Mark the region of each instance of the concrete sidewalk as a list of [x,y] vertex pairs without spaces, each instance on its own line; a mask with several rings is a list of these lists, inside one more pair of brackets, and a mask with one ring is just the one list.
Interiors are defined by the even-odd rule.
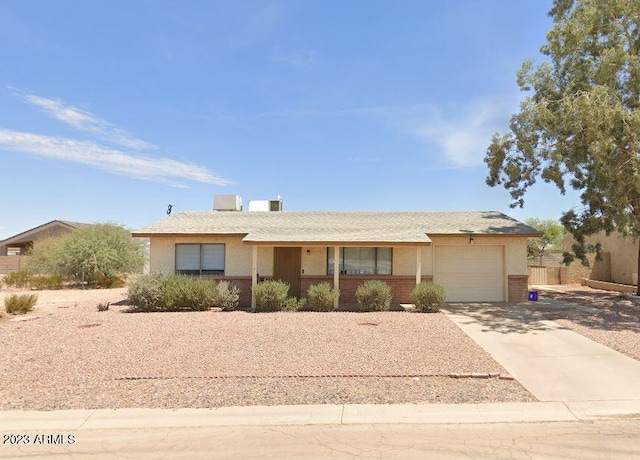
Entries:
[[640,415],[640,401],[588,401],[580,402],[490,403],[484,404],[448,404],[353,405],[317,405],[229,407],[206,409],[114,409],[43,411],[0,411],[0,432],[23,432],[27,430],[80,430],[226,426],[339,425],[368,424],[457,424],[584,421]]
[[446,309],[447,316],[484,349],[540,401],[640,401],[640,362],[560,326],[555,322],[543,320],[538,316],[518,306],[479,304],[451,304]]
[[[0,446],[0,459],[14,460],[20,458],[56,460],[105,459],[153,459],[192,460],[319,459],[385,459],[402,460],[427,459],[431,460],[474,459],[537,459],[626,460],[638,457],[638,440],[640,436],[640,425],[637,419],[625,418],[584,422],[579,421],[565,422],[450,424],[380,424],[255,426],[218,426],[112,429],[86,429],[58,434],[47,431],[18,432],[24,437],[31,436],[31,442],[18,444],[9,442]],[[36,436],[62,441],[36,442]]]

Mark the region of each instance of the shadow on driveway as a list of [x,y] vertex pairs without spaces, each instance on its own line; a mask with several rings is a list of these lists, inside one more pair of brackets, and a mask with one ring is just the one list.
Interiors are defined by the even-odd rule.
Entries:
[[640,307],[626,296],[617,293],[595,290],[590,291],[560,292],[549,290],[541,290],[542,302],[532,302],[525,304],[526,308],[534,314],[538,314],[551,321],[560,320],[568,320],[590,329],[606,331],[627,331],[640,333]]
[[466,324],[476,322],[481,323],[483,332],[490,331],[507,334],[515,333],[523,334],[539,331],[566,329],[548,320],[544,316],[527,308],[525,303],[520,304],[510,303],[447,303],[443,310],[451,315],[457,315],[459,323]]
[[444,311],[469,316],[468,322],[475,320],[482,323],[484,330],[508,333],[525,333],[534,331],[564,328],[553,321],[566,320],[590,329],[605,331],[626,331],[640,333],[640,306],[628,297],[620,294],[597,290],[580,290],[563,292],[551,290],[540,290],[540,300],[536,302],[510,303],[447,303]]

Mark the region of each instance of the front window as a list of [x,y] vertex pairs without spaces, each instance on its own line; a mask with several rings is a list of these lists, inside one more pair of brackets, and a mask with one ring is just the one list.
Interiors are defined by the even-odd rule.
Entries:
[[[392,275],[392,248],[374,247],[344,247],[339,249],[339,269],[341,274],[354,275]],[[334,274],[334,262],[333,258],[334,252],[334,248],[328,248],[328,257],[327,274]]]
[[224,275],[225,261],[225,244],[176,244],[176,248],[175,267],[176,273],[187,275]]

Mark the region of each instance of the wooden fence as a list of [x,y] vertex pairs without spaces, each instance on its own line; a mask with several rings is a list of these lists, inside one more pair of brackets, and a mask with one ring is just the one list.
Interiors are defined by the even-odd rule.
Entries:
[[529,284],[532,285],[543,285],[562,284],[566,284],[566,281],[562,282],[563,278],[567,279],[567,267],[541,266],[528,266]]
[[529,284],[532,285],[574,284],[578,284],[582,278],[595,280],[610,281],[611,277],[611,269],[610,254],[604,253],[602,261],[596,261],[593,254],[588,255],[590,266],[585,266],[578,260],[573,261],[569,266],[544,266],[532,265],[528,266]]
[[0,256],[0,274],[6,274],[26,269],[27,256]]

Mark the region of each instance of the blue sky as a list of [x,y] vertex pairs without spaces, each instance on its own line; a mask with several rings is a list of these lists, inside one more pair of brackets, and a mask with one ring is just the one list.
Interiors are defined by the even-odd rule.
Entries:
[[523,221],[526,217],[559,218],[562,211],[579,204],[576,194],[562,197],[554,187],[539,182],[526,196],[525,209],[510,209],[507,190],[485,186],[486,168],[482,160],[494,131],[505,131],[523,96],[515,83],[516,72],[526,58],[542,60],[539,50],[552,23],[546,14],[552,1],[510,0],[400,1],[256,1],[66,0],[11,0],[0,3],[0,81],[1,239],[54,219],[88,222],[115,222],[136,229],[165,217],[168,203],[175,211],[211,209],[214,194],[240,194],[244,200],[283,197],[285,210],[499,210]]

